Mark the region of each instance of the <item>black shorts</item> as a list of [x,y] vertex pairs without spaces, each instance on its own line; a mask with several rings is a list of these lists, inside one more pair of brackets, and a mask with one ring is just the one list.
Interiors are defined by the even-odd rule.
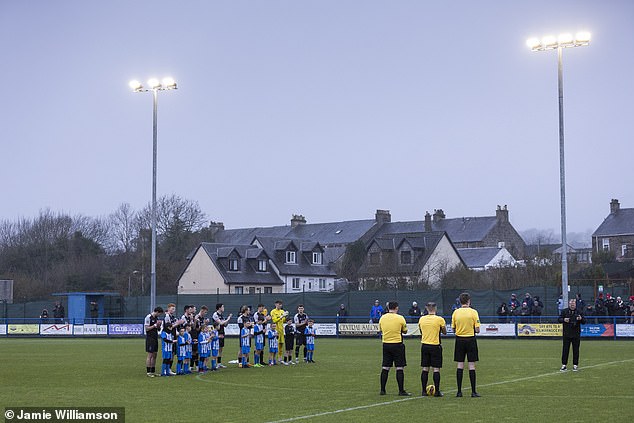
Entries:
[[223,337],[224,338],[219,338],[219,348],[223,348],[225,344],[225,338]]
[[294,347],[294,341],[293,337],[286,337],[284,346],[286,351],[292,351]]
[[405,345],[402,343],[383,343],[383,352],[382,367],[392,367],[393,364],[396,367],[406,367],[406,362]]
[[146,337],[146,352],[151,353],[157,353],[158,351],[158,338],[148,337]]
[[454,354],[454,361],[459,362],[464,362],[466,356],[468,362],[475,362],[479,360],[478,355],[478,349],[477,344],[476,337],[456,337],[455,347]]
[[421,344],[421,367],[425,367],[442,368],[442,345]]
[[306,335],[303,333],[297,333],[295,339],[296,337],[295,341],[297,346],[304,345],[306,345]]

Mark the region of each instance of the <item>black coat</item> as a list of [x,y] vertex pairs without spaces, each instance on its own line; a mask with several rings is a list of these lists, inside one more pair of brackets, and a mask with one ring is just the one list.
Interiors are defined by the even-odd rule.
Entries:
[[[569,307],[565,309],[563,309],[558,319],[559,323],[562,323],[563,327],[563,337],[568,338],[579,338],[581,334],[581,324],[585,324],[586,320],[584,315],[576,309],[572,311]],[[564,321],[565,318],[570,318],[569,322]],[[577,317],[581,317],[581,319],[577,319]]]

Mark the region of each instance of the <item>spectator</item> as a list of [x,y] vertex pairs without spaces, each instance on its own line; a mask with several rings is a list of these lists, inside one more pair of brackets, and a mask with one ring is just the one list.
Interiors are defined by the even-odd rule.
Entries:
[[616,301],[616,310],[615,315],[620,317],[625,316],[626,316],[627,308],[626,304],[625,304],[620,296],[617,296]]
[[63,306],[60,302],[56,302],[53,311],[54,318],[57,320],[55,321],[59,323],[63,322],[64,317],[65,313],[65,310]]
[[45,323],[44,324],[48,323],[49,315],[48,316],[48,311],[46,308],[42,310],[40,317],[41,323]]
[[340,304],[340,306],[337,312],[337,315],[339,319],[339,323],[345,323],[347,320],[348,313],[346,309],[344,304]]
[[519,310],[519,315],[521,316],[520,321],[522,323],[530,323],[531,321],[531,310],[526,302],[527,301],[524,301],[521,306]]
[[543,309],[543,305],[540,300],[538,296],[535,296],[533,300],[533,305],[531,310],[531,314],[533,317],[533,322],[539,322],[542,314]]
[[616,298],[612,297],[610,293],[606,294],[605,306],[607,310],[609,316],[614,317],[612,316],[616,316],[616,312],[617,308],[616,303]]
[[383,308],[380,304],[379,300],[377,299],[376,299],[370,313],[370,322],[373,323],[378,323],[380,319],[383,314]]
[[506,303],[502,302],[498,308],[497,307],[497,312],[498,318],[500,323],[506,323],[507,321],[507,317],[509,314],[509,310]]
[[629,299],[628,311],[628,315],[630,316],[629,322],[630,324],[634,324],[634,296],[630,296]]
[[532,312],[533,299],[530,293],[526,292],[524,298],[521,303],[526,302],[529,312]]
[[[591,305],[587,305],[585,309],[584,310],[584,316],[589,317],[595,316],[594,315],[593,307]],[[596,324],[596,321],[595,322]]]
[[421,310],[416,301],[414,301],[411,308],[409,309],[408,314],[413,322],[418,322],[418,320],[421,316]]
[[603,323],[604,321],[604,316],[606,315],[606,311],[605,302],[603,297],[603,293],[599,293],[599,294],[595,301],[594,308],[594,315],[597,316],[597,323]]
[[387,314],[389,311],[389,301],[388,301],[383,309],[383,314]]
[[517,297],[515,293],[512,293],[510,298],[508,304],[509,311],[512,312],[516,309],[520,307],[520,303],[517,299]]
[[581,310],[585,310],[586,308],[586,304],[584,300],[582,299],[582,295],[581,293],[577,293],[576,296],[576,303],[577,309]]
[[456,310],[457,309],[461,308],[460,300],[459,297],[456,297],[455,301],[452,307],[452,312]]
[[543,310],[544,305],[539,296],[534,296],[533,299],[533,306],[536,301],[541,308]]
[[561,314],[561,312],[564,308],[563,299],[563,295],[560,295],[557,301],[557,309],[559,314]]

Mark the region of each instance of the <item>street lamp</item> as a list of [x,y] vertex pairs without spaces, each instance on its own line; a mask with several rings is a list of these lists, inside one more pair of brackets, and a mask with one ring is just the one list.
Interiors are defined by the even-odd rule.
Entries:
[[540,51],[557,50],[558,56],[558,88],[559,110],[559,139],[560,161],[560,187],[561,209],[561,231],[562,253],[562,296],[564,307],[568,302],[568,273],[567,254],[566,215],[565,190],[565,172],[564,149],[563,97],[563,73],[562,56],[563,48],[570,48],[590,45],[590,33],[586,32],[579,32],[574,37],[570,34],[562,34],[558,37],[550,36],[543,37],[542,39],[534,38],[527,40],[528,47],[533,51]]
[[152,184],[152,199],[151,222],[152,229],[151,250],[151,282],[150,305],[150,312],[156,307],[156,245],[157,241],[156,230],[157,223],[156,202],[157,150],[157,121],[158,91],[173,90],[177,89],[177,85],[174,79],[168,77],[160,81],[154,78],[148,80],[148,88],[145,88],[139,81],[134,80],[129,83],[130,88],[135,92],[152,92],[153,96],[153,161]]

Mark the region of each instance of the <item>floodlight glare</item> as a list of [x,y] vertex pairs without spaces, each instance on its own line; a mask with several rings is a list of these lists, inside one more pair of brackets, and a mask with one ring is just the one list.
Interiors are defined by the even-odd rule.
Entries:
[[570,46],[574,45],[573,44],[573,38],[571,34],[563,34],[559,35],[558,40],[559,45],[563,47]]
[[159,89],[161,88],[161,84],[159,80],[155,78],[152,78],[148,80],[148,86],[152,89]]
[[129,82],[129,87],[134,91],[139,91],[143,89],[142,83],[137,80],[133,80]]
[[542,44],[543,48],[549,49],[553,49],[558,47],[557,39],[553,36],[545,36],[542,40]]
[[588,32],[583,31],[585,32],[580,32],[576,34],[575,39],[575,41],[579,44],[587,44],[589,43],[591,38],[591,34]]
[[176,83],[174,79],[170,77],[167,77],[162,79],[162,84],[165,89],[175,89],[176,87]]
[[541,43],[539,39],[537,38],[531,38],[526,41],[527,45],[532,51],[541,47]]

